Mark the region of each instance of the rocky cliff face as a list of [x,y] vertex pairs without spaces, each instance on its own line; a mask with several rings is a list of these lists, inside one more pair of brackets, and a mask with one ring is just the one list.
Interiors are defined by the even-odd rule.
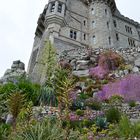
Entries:
[[14,82],[15,82],[16,78],[19,77],[24,77],[26,75],[25,68],[25,64],[19,60],[15,61],[13,61],[13,63],[11,67],[11,69],[7,69],[4,75],[0,80],[0,83],[4,84],[11,81]]

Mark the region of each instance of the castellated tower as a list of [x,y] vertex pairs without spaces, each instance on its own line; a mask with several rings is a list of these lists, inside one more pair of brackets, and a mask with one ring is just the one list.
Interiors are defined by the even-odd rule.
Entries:
[[116,8],[116,6],[114,0],[94,0],[90,3],[89,8],[89,43],[92,48],[107,48],[114,47],[115,42],[114,37],[115,35],[113,25],[113,20],[112,16]]
[[115,0],[49,0],[48,4],[45,7],[43,11],[40,15],[37,23],[38,23],[35,34],[34,42],[32,52],[29,63],[28,70],[29,77],[31,77],[32,81],[37,82],[43,82],[42,78],[42,74],[43,70],[45,64],[42,64],[40,60],[43,55],[43,51],[44,45],[46,41],[50,40],[56,48],[58,56],[65,50],[70,50],[78,48],[88,48],[86,47],[95,48],[104,48],[135,47],[140,45],[140,24],[132,20],[121,15],[116,6]]

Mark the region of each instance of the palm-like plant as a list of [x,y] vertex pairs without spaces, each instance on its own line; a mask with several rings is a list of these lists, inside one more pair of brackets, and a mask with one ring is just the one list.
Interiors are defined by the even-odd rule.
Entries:
[[73,88],[75,83],[75,79],[74,79],[69,75],[69,71],[65,69],[59,68],[58,68],[55,73],[54,76],[54,85],[56,93],[56,96],[58,100],[58,102],[60,109],[61,110],[63,106],[66,110],[67,111],[68,111],[71,104],[71,99],[69,98],[69,94],[72,89]]
[[16,129],[16,121],[19,114],[21,110],[24,105],[24,96],[21,94],[17,92],[12,94],[11,93],[10,99],[9,97],[8,104],[9,110],[13,117],[13,128]]

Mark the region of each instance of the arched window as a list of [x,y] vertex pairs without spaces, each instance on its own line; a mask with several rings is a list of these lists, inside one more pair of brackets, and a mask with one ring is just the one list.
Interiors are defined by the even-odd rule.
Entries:
[[92,38],[92,43],[95,44],[96,44],[96,38],[94,34]]
[[94,15],[95,13],[95,9],[93,7],[91,10],[91,14]]
[[84,25],[85,27],[86,25],[86,20],[83,21]]
[[107,27],[109,30],[109,22],[107,22]]
[[107,16],[107,9],[105,9],[105,13]]
[[58,5],[58,12],[61,13],[62,11],[62,4],[60,2]]
[[111,45],[111,37],[107,38],[109,39],[109,45]]
[[54,12],[55,7],[55,3],[52,3],[51,7],[50,12]]
[[86,34],[84,34],[84,40],[86,40]]
[[95,21],[92,21],[92,28],[95,28]]
[[119,41],[119,35],[120,34],[116,33],[116,40]]

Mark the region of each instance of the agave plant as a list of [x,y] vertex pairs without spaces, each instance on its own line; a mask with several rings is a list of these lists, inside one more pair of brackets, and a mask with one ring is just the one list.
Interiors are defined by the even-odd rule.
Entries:
[[40,104],[51,106],[57,106],[57,100],[55,95],[54,90],[52,87],[46,86],[41,89],[41,93],[39,99]]

